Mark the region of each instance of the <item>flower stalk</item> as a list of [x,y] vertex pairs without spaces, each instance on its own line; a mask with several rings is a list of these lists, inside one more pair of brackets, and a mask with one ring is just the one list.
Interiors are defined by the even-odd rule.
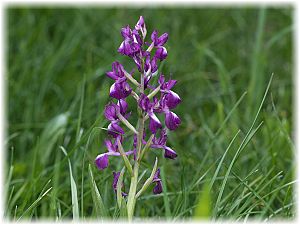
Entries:
[[127,209],[128,217],[128,221],[131,222],[133,218],[135,206],[136,200],[135,196],[136,194],[137,185],[138,181],[138,172],[139,166],[138,162],[135,162],[134,165],[134,174],[131,178],[131,182],[129,191],[128,196]]
[[[124,39],[118,50],[119,53],[132,58],[140,75],[140,80],[134,78],[134,71],[129,73],[124,69],[123,65],[116,61],[112,63],[112,71],[107,72],[107,76],[114,80],[109,93],[110,97],[116,99],[117,103],[111,102],[105,107],[104,114],[109,123],[107,130],[109,138],[104,141],[108,152],[98,155],[94,161],[99,170],[107,169],[110,156],[121,156],[124,162],[124,168],[119,172],[113,172],[113,188],[116,194],[117,204],[120,209],[126,201],[127,216],[129,222],[133,221],[136,202],[139,197],[154,183],[153,194],[158,194],[162,192],[162,185],[160,177],[160,170],[158,167],[158,158],[156,157],[149,178],[144,181],[142,185],[138,185],[139,181],[139,170],[142,165],[142,161],[146,153],[148,153],[150,148],[164,150],[164,158],[174,159],[177,157],[177,153],[167,145],[167,130],[174,130],[180,125],[181,120],[173,111],[181,101],[179,95],[171,90],[177,82],[176,80],[166,80],[164,75],[160,74],[158,78],[158,83],[151,83],[153,77],[158,74],[158,62],[164,60],[168,54],[164,45],[168,39],[168,34],[164,33],[160,37],[155,29],[152,33],[150,47],[145,40],[147,32],[144,20],[142,15],[133,30],[128,25],[120,30]],[[131,112],[128,113],[128,105],[125,98],[131,96],[136,100],[137,110],[136,112],[138,120],[135,128],[128,120]],[[126,152],[123,146],[124,139],[128,138],[125,134],[124,128],[133,132],[133,145],[131,149]],[[126,180],[126,169],[130,175],[130,187],[127,195],[125,186]],[[163,114],[165,119],[165,128],[159,119],[158,114]],[[136,92],[132,88],[129,83],[134,85]],[[144,176],[140,176],[141,181]],[[138,186],[142,186],[138,191]]]

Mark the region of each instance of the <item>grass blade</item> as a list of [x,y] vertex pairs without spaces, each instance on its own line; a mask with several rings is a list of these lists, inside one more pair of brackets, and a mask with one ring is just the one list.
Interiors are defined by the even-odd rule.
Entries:
[[208,184],[209,183],[205,183],[201,194],[199,196],[198,202],[196,208],[194,212],[194,219],[209,219],[211,215],[211,203],[210,188]]
[[[251,133],[251,131],[253,136],[254,134],[252,131],[254,126],[257,120],[259,114],[262,108],[263,104],[265,100],[271,84],[273,77],[273,73],[268,84],[263,98],[256,114],[251,126],[242,142],[239,147],[237,151],[232,160],[231,164],[230,164],[225,176],[219,193],[216,204],[214,210],[214,217],[216,216],[218,207],[222,197],[229,175],[233,166],[236,161],[236,160],[240,153],[244,148],[246,145],[244,144],[248,142],[246,141],[249,140],[249,137]],[[260,126],[258,126],[257,130]]]
[[60,147],[60,148],[68,159],[69,168],[70,176],[71,190],[72,200],[72,204],[73,220],[79,220],[79,208],[78,204],[77,187],[75,181],[73,177],[72,169],[70,160],[69,159],[68,155],[65,149],[61,146]]
[[47,192],[48,194],[52,188],[51,186],[49,189],[48,189],[33,202],[23,213],[18,219],[17,221],[18,221],[32,209],[42,200],[45,195],[46,197]]
[[109,215],[107,210],[103,202],[102,198],[95,182],[91,166],[89,163],[89,179],[90,187],[92,194],[92,198],[93,200],[96,213],[98,219],[103,219],[103,217],[107,217]]

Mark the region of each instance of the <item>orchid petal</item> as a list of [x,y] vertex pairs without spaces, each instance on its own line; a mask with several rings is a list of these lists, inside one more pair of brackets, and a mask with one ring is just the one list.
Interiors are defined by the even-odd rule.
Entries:
[[179,117],[173,112],[170,111],[165,114],[165,123],[167,127],[171,130],[175,130],[180,125],[181,121]]
[[108,156],[105,152],[104,154],[98,155],[95,160],[95,163],[99,170],[102,170],[108,167]]
[[165,151],[164,156],[165,158],[174,159],[177,157],[177,153],[169,147],[166,146],[164,147]]
[[165,100],[166,102],[167,107],[170,109],[172,109],[176,108],[176,107],[181,101],[181,100],[178,94],[172,91],[170,91],[166,96]]

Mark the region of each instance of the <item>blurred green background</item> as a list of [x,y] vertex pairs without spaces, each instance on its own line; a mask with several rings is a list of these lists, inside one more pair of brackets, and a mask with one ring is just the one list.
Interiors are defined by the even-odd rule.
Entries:
[[[109,168],[100,172],[93,166],[95,156],[106,151],[102,143],[107,133],[101,128],[108,125],[103,116],[104,106],[110,101],[108,94],[112,81],[104,74],[111,69],[111,63],[118,59],[129,72],[134,66],[130,59],[118,54],[117,50],[122,40],[119,29],[128,24],[133,28],[140,15],[144,15],[149,36],[154,29],[170,34],[166,46],[170,55],[158,68],[164,74],[178,80],[175,90],[182,98],[182,102],[175,111],[182,119],[181,127],[174,132],[170,132],[168,144],[178,152],[177,160],[165,160],[160,152],[151,152],[148,163],[143,165],[150,173],[154,154],[158,155],[162,173],[164,192],[155,197],[149,189],[137,203],[136,216],[176,220],[184,218],[201,217],[197,212],[207,212],[203,218],[220,219],[247,220],[253,218],[262,220],[276,218],[294,218],[293,184],[294,180],[293,107],[293,6],[264,8],[254,7],[219,8],[183,7],[131,8],[125,7],[113,8],[107,7],[79,8],[49,8],[9,6],[6,10],[7,72],[6,78],[7,100],[6,112],[8,123],[5,147],[7,151],[5,163],[6,183],[5,217],[16,220],[24,218],[50,218],[54,220],[69,219],[73,216],[68,161],[58,146],[63,146],[69,154],[78,194],[80,218],[97,218],[88,178],[88,163],[92,164],[92,171],[101,196],[111,218],[117,218],[116,200],[112,188],[112,171],[122,169],[122,159],[111,159]],[[253,128],[249,131],[265,92],[272,73],[274,73],[271,85]],[[226,153],[227,148],[237,133],[236,138]],[[128,179],[125,183],[128,192],[129,183]],[[129,120],[134,123],[134,116]],[[129,106],[134,109],[131,101]]]

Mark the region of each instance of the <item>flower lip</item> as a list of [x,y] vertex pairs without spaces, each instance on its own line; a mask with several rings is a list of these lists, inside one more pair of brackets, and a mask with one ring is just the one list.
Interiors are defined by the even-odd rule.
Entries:
[[151,104],[150,100],[145,94],[141,94],[138,104],[141,109],[147,112],[148,111],[151,109]]
[[95,160],[95,163],[99,170],[102,170],[108,167],[108,155],[106,154],[101,154],[103,155],[98,155]]
[[154,175],[152,182],[157,184],[155,186],[154,188],[153,191],[154,194],[160,194],[162,191],[162,185],[160,177],[160,169],[158,168]]
[[162,185],[161,181],[158,181],[156,184],[156,185],[153,190],[154,195],[155,194],[159,194],[162,193]]
[[165,123],[167,127],[171,130],[175,130],[180,125],[181,121],[179,117],[173,112],[170,111],[165,114]]
[[154,113],[152,113],[150,117],[150,114],[148,114],[150,118],[149,124],[149,128],[153,135],[154,134],[155,134],[157,130],[162,128],[162,126],[160,122]]
[[164,156],[165,158],[174,159],[177,157],[177,153],[169,147],[166,146],[164,147],[165,151]]
[[123,99],[129,96],[132,91],[132,90],[128,83],[124,81],[122,82],[116,82],[111,86],[110,91],[110,96],[117,99]]
[[119,135],[123,135],[125,133],[123,129],[122,128],[118,123],[119,122],[111,122],[108,127],[108,134],[109,134],[115,138],[119,136]]
[[112,121],[117,119],[117,107],[116,107],[117,105],[113,103],[111,103],[105,106],[104,114],[107,120]]
[[151,182],[156,182],[161,180],[160,177],[160,168],[158,168],[155,173],[153,179],[153,181]]
[[166,58],[168,54],[167,55],[167,51],[165,47],[158,47],[155,53],[155,58],[160,59],[161,61],[165,59]]
[[173,109],[177,107],[176,106],[181,102],[181,99],[178,94],[170,90],[168,94],[167,93],[165,98],[166,104],[169,109]]

